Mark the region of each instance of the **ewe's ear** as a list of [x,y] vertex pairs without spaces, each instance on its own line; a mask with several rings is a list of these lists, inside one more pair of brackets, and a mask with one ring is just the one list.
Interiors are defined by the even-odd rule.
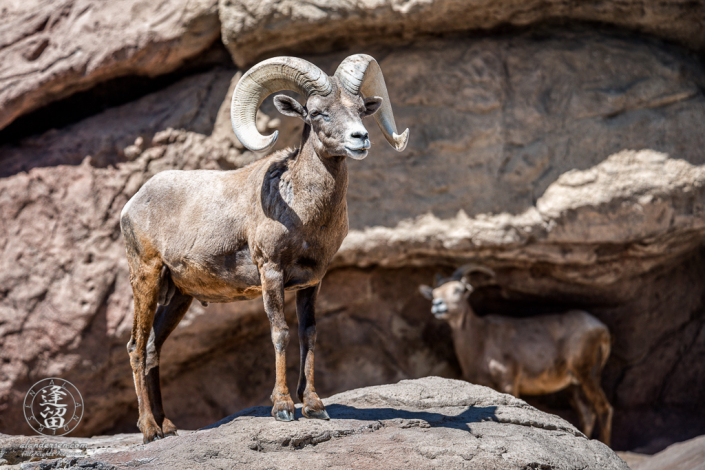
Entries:
[[424,285],[420,285],[419,287],[419,291],[423,297],[424,297],[430,300],[433,300],[433,296],[432,292],[433,290],[430,286]]
[[278,95],[274,97],[274,104],[278,111],[283,114],[287,116],[293,117],[297,117],[303,119],[308,115],[307,111],[298,101],[291,97],[284,95]]
[[474,289],[467,278],[467,277],[463,276],[460,282],[462,283],[465,288],[467,292],[471,293]]
[[374,97],[369,97],[364,100],[365,110],[363,117],[371,116],[377,112],[381,106],[382,102],[383,102],[383,98],[376,96],[372,96]]

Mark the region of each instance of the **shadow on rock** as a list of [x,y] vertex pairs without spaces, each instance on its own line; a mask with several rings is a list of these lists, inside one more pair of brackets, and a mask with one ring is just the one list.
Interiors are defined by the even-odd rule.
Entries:
[[[457,415],[451,415],[428,411],[413,411],[390,408],[358,408],[353,406],[338,404],[331,404],[326,407],[332,421],[339,420],[378,421],[388,425],[397,426],[402,428],[415,427],[444,427],[458,429],[466,429],[467,424],[486,421],[500,421],[496,413],[497,406],[476,407],[472,406],[467,408]],[[202,429],[213,429],[229,423],[240,417],[250,417],[254,418],[271,417],[271,407],[258,406],[246,409],[241,411]],[[295,414],[295,420],[306,420],[301,413],[301,407],[297,406]]]

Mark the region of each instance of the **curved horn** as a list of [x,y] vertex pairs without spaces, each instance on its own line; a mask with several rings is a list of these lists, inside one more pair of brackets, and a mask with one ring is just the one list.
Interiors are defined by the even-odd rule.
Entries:
[[324,96],[330,93],[332,89],[329,77],[318,67],[305,60],[292,57],[276,57],[264,61],[252,67],[239,81],[233,94],[231,105],[231,123],[235,134],[244,146],[253,151],[259,151],[267,149],[274,145],[278,136],[278,130],[269,136],[262,136],[255,126],[256,114],[259,107],[266,97],[273,93],[284,90],[288,90],[296,92],[307,98],[315,94]]
[[350,93],[354,95],[360,94],[364,97],[379,96],[383,98],[381,109],[374,116],[375,120],[389,143],[399,152],[404,150],[408,142],[409,130],[407,129],[400,135],[398,135],[392,109],[383,75],[377,61],[371,56],[364,54],[357,54],[348,57],[340,64],[335,73],[344,88]]
[[483,266],[476,264],[466,264],[456,269],[451,278],[460,279],[468,274],[472,272],[480,272],[488,275],[494,278],[496,275],[493,270]]

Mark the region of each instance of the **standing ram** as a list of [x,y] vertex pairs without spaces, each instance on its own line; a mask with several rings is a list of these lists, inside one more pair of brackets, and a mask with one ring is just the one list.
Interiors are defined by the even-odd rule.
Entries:
[[126,246],[135,310],[134,324],[128,348],[139,405],[139,426],[145,442],[176,434],[176,427],[164,414],[160,393],[159,364],[162,345],[183,317],[194,298],[202,302],[228,302],[251,299],[262,295],[275,350],[276,380],[271,397],[273,404],[272,415],[281,422],[294,420],[294,406],[286,383],[285,350],[290,337],[284,314],[284,291],[296,291],[301,363],[297,392],[305,417],[328,419],[328,415],[314,388],[315,303],[320,283],[334,254],[339,248],[348,231],[346,195],[348,180],[346,158],[365,159],[371,144],[361,118],[373,114],[387,141],[399,152],[407,146],[408,130],[398,136],[381,68],[372,57],[360,54],[346,58],[331,78],[309,61],[284,56],[263,61],[244,74],[233,93],[231,112],[233,131],[248,149],[259,152],[271,148],[279,135],[261,136],[255,126],[256,111],[266,97],[283,89],[297,92],[307,99],[305,106],[285,95],[276,96],[273,103],[282,114],[302,119],[305,123],[299,148],[280,151],[236,171],[165,171],[154,176],[127,203],[121,214],[121,227]]
[[588,437],[592,434],[596,414],[600,427],[600,441],[610,445],[613,410],[600,385],[601,372],[610,354],[610,334],[606,326],[596,318],[585,311],[572,310],[558,314],[536,316],[527,318],[515,318],[497,315],[477,316],[470,305],[469,297],[473,290],[466,277],[473,271],[494,277],[494,272],[487,268],[475,265],[465,265],[456,270],[450,278],[437,277],[436,289],[423,285],[419,287],[421,294],[432,301],[432,312],[437,319],[448,321],[451,328],[454,346],[465,380],[487,386],[515,396],[548,394],[571,387],[571,401],[578,414],[582,430]]

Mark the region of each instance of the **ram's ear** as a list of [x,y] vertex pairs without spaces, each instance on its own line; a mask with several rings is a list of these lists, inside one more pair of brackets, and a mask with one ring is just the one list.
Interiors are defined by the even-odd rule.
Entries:
[[305,107],[300,104],[297,100],[291,97],[284,95],[278,95],[274,97],[274,104],[278,111],[283,114],[287,116],[293,117],[297,117],[301,119],[305,119],[308,113]]
[[430,300],[433,300],[433,293],[432,295],[433,290],[430,286],[426,285],[420,285],[419,287],[419,291],[423,297],[424,297]]
[[377,112],[380,108],[383,102],[383,98],[376,96],[372,96],[374,97],[369,97],[364,99],[365,110],[363,114],[363,117],[371,116]]

